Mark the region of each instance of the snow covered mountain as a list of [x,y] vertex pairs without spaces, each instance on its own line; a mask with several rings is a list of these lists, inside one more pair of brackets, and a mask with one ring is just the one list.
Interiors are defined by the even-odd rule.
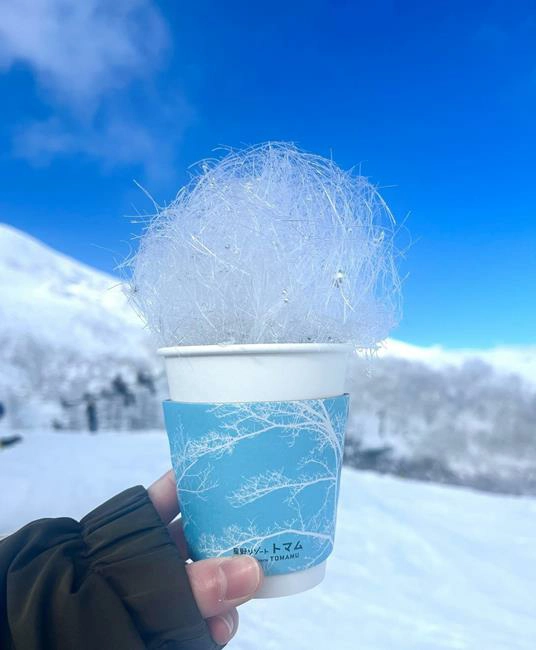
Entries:
[[477,359],[487,364],[500,374],[517,375],[536,385],[536,345],[516,346],[499,346],[488,349],[447,349],[439,345],[427,347],[420,347],[392,339],[388,339],[379,353],[380,358],[390,357],[422,363],[432,368],[442,369],[447,366],[458,367],[472,360]]
[[[0,334],[3,338],[29,336],[55,348],[70,349],[87,357],[103,355],[148,360],[154,347],[139,318],[127,302],[118,278],[105,274],[54,250],[27,234],[5,224],[0,224]],[[515,374],[536,383],[536,346],[503,346],[487,350],[467,349],[449,350],[440,346],[420,347],[389,338],[378,354],[380,358],[393,358],[422,363],[432,368],[441,369],[447,366],[459,366],[472,359],[478,359],[504,373]]]
[[0,224],[0,312],[1,333],[4,337],[28,335],[56,348],[84,351],[85,356],[108,354],[119,356],[145,357],[148,348],[146,335],[142,330],[140,320],[128,304],[117,279],[93,269],[48,247],[32,237],[9,226]]
[[[100,272],[55,251],[12,227],[0,225],[0,400],[7,408],[3,427],[85,429],[95,426],[116,429],[161,427],[160,402],[167,390],[153,342],[124,296],[118,279]],[[466,484],[500,491],[536,493],[536,346],[504,347],[488,350],[448,350],[438,346],[424,348],[389,339],[375,360],[356,360],[349,378],[352,406],[348,437],[347,460],[355,466],[432,480]]]
[[152,372],[158,365],[150,340],[139,319],[127,302],[119,281],[51,249],[35,239],[7,225],[0,225],[0,365],[0,396],[13,426],[28,427],[50,426],[53,421],[60,425],[65,414],[60,401],[84,401],[83,395],[94,394],[106,389],[114,378],[120,376],[123,382],[132,381],[139,372]]
[[[128,303],[118,278],[105,274],[54,250],[27,234],[5,224],[0,224],[0,335],[3,340],[27,337],[56,349],[70,350],[87,358],[104,356],[150,361],[154,347],[140,320]],[[458,367],[471,360],[479,359],[504,374],[516,374],[536,384],[536,346],[503,346],[487,350],[467,349],[449,350],[440,346],[420,347],[389,338],[380,350],[378,358],[392,358],[421,363],[435,369],[443,369],[448,366]]]

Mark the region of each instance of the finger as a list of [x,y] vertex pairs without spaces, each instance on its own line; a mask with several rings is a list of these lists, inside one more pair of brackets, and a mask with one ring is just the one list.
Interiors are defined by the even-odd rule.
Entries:
[[166,524],[173,520],[179,512],[179,507],[175,479],[173,472],[171,469],[149,487],[148,492],[149,497],[162,520]]
[[181,517],[172,522],[168,527],[169,532],[171,537],[178,548],[180,554],[182,559],[186,560],[190,557],[187,542],[184,533],[183,527],[183,523]]
[[237,610],[234,608],[225,613],[208,619],[207,622],[212,638],[219,645],[225,645],[232,639],[238,629],[239,615]]
[[226,612],[230,609],[247,601],[255,594],[262,581],[262,571],[259,563],[253,558],[249,556],[241,557],[219,558],[197,561],[186,566],[190,582],[198,607],[204,618],[216,616]]

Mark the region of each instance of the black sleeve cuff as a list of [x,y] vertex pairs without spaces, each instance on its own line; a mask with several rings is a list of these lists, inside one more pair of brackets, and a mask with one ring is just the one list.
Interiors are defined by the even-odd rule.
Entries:
[[102,576],[122,600],[147,647],[152,649],[161,648],[180,650],[215,650],[221,647],[215,644],[195,602],[182,558],[143,487],[134,487],[114,497],[90,513],[81,521],[82,535],[87,549],[90,571]]

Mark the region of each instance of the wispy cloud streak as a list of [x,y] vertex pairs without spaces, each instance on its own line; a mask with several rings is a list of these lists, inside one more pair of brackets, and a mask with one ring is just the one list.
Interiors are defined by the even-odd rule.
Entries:
[[[14,0],[0,4],[0,69],[6,71],[16,64],[27,66],[32,72],[44,103],[50,110],[50,117],[44,121],[19,124],[15,134],[14,149],[17,155],[38,163],[46,163],[57,156],[79,153],[99,159],[106,165],[141,163],[151,175],[163,167],[156,159],[170,163],[172,151],[193,113],[184,97],[178,92],[162,101],[158,89],[159,75],[164,67],[171,47],[171,36],[163,17],[152,0],[30,0]],[[135,87],[144,99],[131,100],[130,94]]]

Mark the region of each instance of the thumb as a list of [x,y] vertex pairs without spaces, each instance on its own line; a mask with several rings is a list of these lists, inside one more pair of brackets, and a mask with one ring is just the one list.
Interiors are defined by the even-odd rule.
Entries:
[[200,611],[204,618],[216,616],[251,599],[262,583],[263,574],[260,565],[254,558],[247,556],[242,557],[216,558],[198,561],[187,565],[186,568],[194,596]]

